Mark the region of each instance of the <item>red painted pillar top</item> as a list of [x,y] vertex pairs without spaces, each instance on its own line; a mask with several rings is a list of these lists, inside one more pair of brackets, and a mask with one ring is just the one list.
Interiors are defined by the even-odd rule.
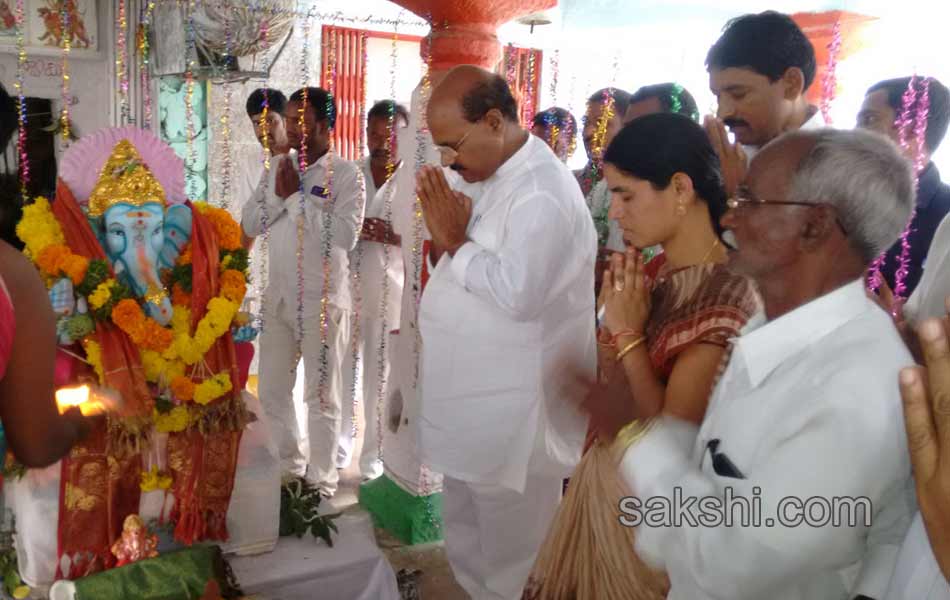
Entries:
[[442,71],[460,64],[472,64],[493,69],[501,56],[501,46],[495,33],[499,25],[526,14],[554,7],[557,0],[393,0],[399,5],[432,23],[431,70]]

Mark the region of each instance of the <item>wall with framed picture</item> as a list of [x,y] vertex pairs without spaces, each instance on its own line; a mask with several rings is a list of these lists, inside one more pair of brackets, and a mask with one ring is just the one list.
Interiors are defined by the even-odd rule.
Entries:
[[[71,46],[71,58],[78,59],[89,58],[94,59],[101,58],[100,29],[98,4],[97,0],[23,0],[25,9],[24,30],[24,38],[27,54],[37,56],[59,55],[68,38]],[[16,39],[16,0],[0,0],[0,51],[15,51]]]

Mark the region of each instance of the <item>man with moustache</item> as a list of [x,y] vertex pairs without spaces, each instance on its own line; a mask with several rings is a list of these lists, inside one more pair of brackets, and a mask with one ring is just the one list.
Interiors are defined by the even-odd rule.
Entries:
[[[728,23],[723,34],[707,53],[706,64],[710,79],[710,88],[718,103],[717,116],[706,118],[705,127],[720,158],[727,194],[732,195],[744,178],[749,161],[763,146],[783,133],[800,129],[816,129],[825,126],[819,109],[808,102],[804,94],[814,82],[816,70],[814,47],[790,16],[773,11],[744,15]],[[725,129],[732,131],[736,141],[731,143]]]
[[[265,180],[242,210],[242,229],[250,239],[262,233],[262,220],[266,220],[270,229],[268,286],[264,296],[265,327],[261,335],[260,384],[261,401],[279,452],[283,473],[307,478],[324,497],[333,497],[339,478],[335,462],[341,423],[342,383],[342,362],[349,348],[350,295],[348,253],[356,246],[364,214],[364,183],[359,167],[330,151],[330,135],[336,120],[336,104],[328,91],[310,86],[294,92],[285,108],[285,120],[290,152],[275,158]],[[305,397],[310,445],[309,457],[298,449],[300,440],[292,399],[292,389],[300,357],[305,367]],[[305,171],[300,175],[300,153],[305,147]],[[304,262],[298,263],[298,245],[302,243]],[[299,289],[298,269],[302,269],[303,289]],[[323,270],[329,266],[328,278]]]
[[571,398],[577,393],[572,368],[592,378],[595,367],[593,272],[596,244],[593,224],[572,174],[543,141],[523,130],[519,123],[517,105],[503,77],[467,64],[451,70],[433,91],[427,111],[429,129],[443,161],[465,180],[452,189],[439,167],[425,167],[418,177],[418,192],[434,248],[428,255],[434,267],[422,297],[419,315],[422,344],[418,430],[422,460],[444,475],[444,511],[446,552],[457,580],[474,600],[519,599],[538,550],[559,503],[562,482],[579,460],[587,423]]

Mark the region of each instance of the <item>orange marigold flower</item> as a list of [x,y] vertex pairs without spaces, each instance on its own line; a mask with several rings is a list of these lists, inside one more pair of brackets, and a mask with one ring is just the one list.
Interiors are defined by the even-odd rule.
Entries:
[[226,210],[210,206],[203,209],[202,214],[210,220],[214,227],[219,247],[225,250],[235,250],[241,247],[241,230],[239,225]]
[[116,304],[112,311],[111,316],[114,323],[124,331],[132,335],[132,331],[144,321],[145,316],[140,306],[135,300],[126,298]]
[[72,281],[74,285],[80,285],[85,278],[89,265],[89,260],[84,257],[71,253],[64,258],[61,264],[61,269]]
[[169,329],[164,328],[157,322],[152,319],[148,319],[144,323],[143,331],[144,337],[140,343],[145,349],[149,349],[158,352],[163,352],[171,346],[174,338],[174,333]]
[[191,304],[191,295],[186,292],[181,288],[180,284],[176,283],[172,290],[172,304],[176,306],[182,306],[190,308]]
[[227,299],[239,304],[243,301],[246,291],[245,277],[241,272],[233,269],[228,269],[223,272],[220,279],[220,284],[221,294]]
[[67,246],[59,244],[46,246],[36,258],[36,262],[45,274],[53,276],[58,276],[62,269],[64,260],[72,253]]
[[171,390],[175,397],[182,401],[191,401],[194,397],[195,389],[195,385],[189,377],[180,376],[172,380],[171,385]]

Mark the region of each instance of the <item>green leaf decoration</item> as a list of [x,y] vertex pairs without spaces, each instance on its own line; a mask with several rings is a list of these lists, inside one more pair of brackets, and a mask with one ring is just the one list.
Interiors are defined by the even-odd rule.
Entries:
[[333,542],[331,532],[338,533],[338,529],[333,520],[340,516],[340,513],[328,515],[320,515],[318,509],[322,499],[317,488],[302,478],[292,478],[282,483],[281,490],[281,503],[279,527],[279,536],[286,536],[293,535],[300,538],[309,533],[315,538],[323,540],[328,546],[333,547]]

